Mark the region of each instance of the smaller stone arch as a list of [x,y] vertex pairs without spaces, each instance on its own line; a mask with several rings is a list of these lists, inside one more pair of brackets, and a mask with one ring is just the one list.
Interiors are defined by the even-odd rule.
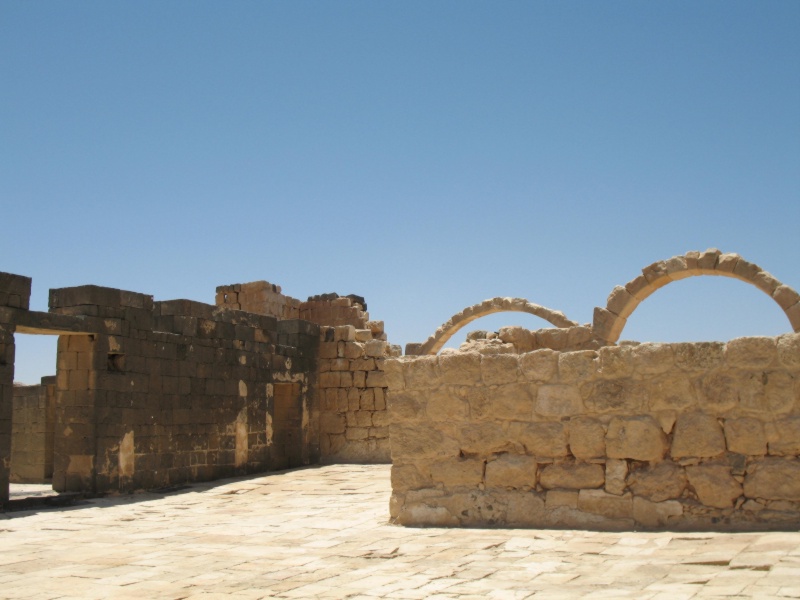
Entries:
[[642,274],[625,285],[615,287],[609,295],[606,308],[595,308],[592,330],[597,338],[611,345],[618,341],[629,317],[642,301],[658,289],[674,281],[690,277],[705,275],[731,277],[750,283],[770,296],[781,308],[788,318],[793,331],[800,332],[800,295],[792,288],[783,284],[769,273],[735,253],[723,253],[717,249],[709,249],[704,252],[693,251],[654,263],[642,269]]
[[441,326],[424,342],[420,344],[406,344],[406,355],[436,355],[452,336],[469,323],[479,318],[501,312],[525,312],[539,317],[560,328],[578,326],[576,322],[569,320],[562,312],[553,310],[530,302],[523,298],[513,298],[495,297],[466,308],[452,317]]

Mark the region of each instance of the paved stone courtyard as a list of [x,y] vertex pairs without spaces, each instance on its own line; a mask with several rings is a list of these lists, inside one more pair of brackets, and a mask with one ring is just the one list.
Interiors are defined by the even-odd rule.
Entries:
[[200,484],[167,495],[151,493],[92,500],[70,508],[0,513],[0,597],[38,599],[63,598],[200,599],[223,598],[459,598],[631,598],[644,599],[800,597],[800,533],[605,533],[578,531],[404,528],[388,524],[389,466],[336,465]]

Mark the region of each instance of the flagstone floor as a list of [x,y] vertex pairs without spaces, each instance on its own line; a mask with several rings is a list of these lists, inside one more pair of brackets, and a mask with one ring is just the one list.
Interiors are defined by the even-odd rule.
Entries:
[[165,495],[150,493],[90,500],[74,507],[0,513],[0,598],[75,599],[349,598],[448,599],[497,598],[623,598],[676,600],[692,598],[800,598],[800,533],[606,533],[579,531],[405,528],[388,524],[389,466],[336,465],[194,485],[183,491]]

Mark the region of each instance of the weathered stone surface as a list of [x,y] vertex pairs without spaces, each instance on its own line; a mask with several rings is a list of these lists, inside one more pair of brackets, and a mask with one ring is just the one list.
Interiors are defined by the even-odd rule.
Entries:
[[800,369],[800,333],[782,335],[778,338],[777,345],[778,356],[781,363],[785,366],[794,369]]
[[649,375],[662,373],[671,369],[674,365],[674,354],[671,346],[667,344],[657,343],[644,343],[631,347],[630,362],[635,373]]
[[741,379],[740,374],[728,372],[713,372],[713,371],[701,378],[700,389],[701,397],[700,406],[707,410],[720,412],[730,410],[738,405],[741,386]]
[[496,385],[514,383],[518,381],[520,377],[518,355],[514,354],[499,354],[495,355],[483,355],[481,362],[481,370],[483,382],[488,385]]
[[487,462],[485,470],[485,483],[487,487],[508,487],[520,489],[525,488],[535,488],[538,472],[537,464],[534,457],[509,454],[502,454],[495,460]]
[[396,517],[395,522],[401,525],[411,525],[435,527],[453,527],[459,525],[459,519],[451,514],[444,506],[431,505],[421,502],[405,502]]
[[644,498],[635,496],[633,499],[633,516],[636,522],[646,527],[654,528],[664,526],[668,524],[671,518],[680,517],[683,513],[683,508],[680,502],[672,500],[661,502],[653,502]]
[[582,381],[595,374],[597,370],[597,352],[588,350],[586,351],[567,352],[559,355],[558,362],[558,376],[560,381],[564,383],[572,383]]
[[426,405],[425,409],[427,418],[434,421],[462,421],[466,419],[468,413],[467,406],[467,402],[458,395],[454,390],[446,388],[441,388],[432,394]]
[[675,364],[679,367],[686,370],[703,371],[718,367],[722,365],[724,357],[724,344],[720,342],[701,342],[697,343],[682,343],[673,345],[673,349],[675,356]]
[[781,458],[765,458],[751,465],[745,477],[743,490],[746,497],[756,499],[800,501],[800,461]]
[[579,414],[583,409],[583,403],[579,391],[575,386],[567,385],[541,385],[538,390],[535,403],[535,411],[542,416],[554,416],[558,417]]
[[725,351],[725,359],[727,364],[731,366],[758,369],[767,367],[776,359],[776,339],[769,337],[744,337],[731,340],[726,344]]
[[515,443],[522,445],[528,454],[543,458],[555,458],[567,456],[568,452],[568,434],[565,425],[560,422],[544,422],[522,423],[513,422],[509,425],[508,436]]
[[563,462],[565,463],[549,464],[542,468],[540,475],[540,484],[547,489],[562,488],[571,489],[588,489],[601,487],[604,482],[604,472],[601,465],[576,462]]
[[393,489],[411,490],[420,489],[429,486],[431,482],[429,478],[425,477],[416,466],[409,464],[401,465],[397,464],[393,464],[391,468],[391,481]]
[[442,455],[457,456],[459,451],[459,444],[453,439],[443,433],[439,428],[421,422],[413,427],[398,427],[395,423],[390,427],[392,459],[404,458],[433,457]]
[[551,510],[561,507],[577,509],[579,492],[574,490],[554,489],[546,491],[546,509]]
[[387,402],[392,420],[396,421],[407,420],[415,420],[424,416],[424,403],[422,402],[419,394],[413,392],[399,391],[390,391],[387,397]]
[[629,518],[633,516],[633,508],[632,497],[630,494],[620,495],[609,494],[602,490],[596,489],[580,489],[578,497],[578,509],[587,512],[604,516],[611,519],[622,518]]
[[440,382],[438,375],[438,357],[434,356],[421,356],[403,363],[404,367],[405,385],[407,389],[417,389],[430,388],[438,386]]
[[648,396],[647,400],[649,408],[654,411],[665,410],[685,410],[697,405],[697,392],[689,379],[681,375],[665,375],[650,378],[647,385]]
[[427,466],[432,480],[442,484],[447,488],[463,486],[472,487],[477,487],[483,477],[484,461],[472,458],[464,458],[455,460],[449,459],[433,461]]
[[699,501],[705,505],[718,508],[728,508],[732,507],[736,499],[742,495],[742,486],[731,474],[730,467],[719,465],[700,465],[687,467],[686,472],[689,483],[696,491]]
[[519,361],[520,369],[525,379],[534,382],[542,382],[552,380],[556,374],[558,361],[559,353],[549,349],[541,349],[529,353],[521,354]]
[[581,393],[586,407],[593,412],[601,412],[616,411],[628,413],[640,412],[647,401],[647,394],[645,388],[639,383],[631,379],[608,379],[585,384],[581,386]]
[[476,352],[460,352],[440,356],[439,361],[439,367],[442,379],[446,383],[461,385],[469,385],[478,384],[481,380],[481,355]]
[[508,384],[495,387],[491,387],[487,392],[487,398],[489,405],[492,418],[504,420],[529,420],[533,413],[533,401],[530,392],[529,384]]
[[769,441],[769,454],[780,456],[795,456],[800,454],[800,417],[792,417],[778,420],[775,424],[777,439]]
[[632,374],[633,368],[631,357],[633,353],[633,348],[629,346],[607,346],[598,349],[598,360],[599,366],[598,375],[609,378],[619,379],[628,377]]
[[326,412],[322,412],[320,415],[320,431],[326,433],[332,433],[339,434],[344,433],[347,425],[344,415],[338,413]]
[[606,437],[606,447],[608,458],[627,458],[644,461],[657,461],[663,458],[667,449],[667,440],[658,422],[648,415],[629,417],[616,417],[611,420]]
[[524,453],[522,443],[497,423],[487,422],[486,423],[462,424],[460,428],[459,440],[461,452],[465,454],[473,454],[481,456],[488,456],[495,453],[505,452]]
[[686,486],[686,477],[683,468],[670,461],[663,461],[657,465],[632,471],[628,476],[628,486],[633,492],[635,496],[640,496],[655,502],[659,502],[680,497]]
[[569,442],[570,452],[577,458],[583,459],[592,458],[596,458],[605,456],[605,430],[601,422],[596,419],[588,417],[582,417],[571,419],[569,427]]
[[623,495],[627,486],[626,480],[628,473],[628,464],[626,460],[614,459],[607,459],[605,466],[605,488],[606,492],[616,495]]
[[738,419],[727,419],[724,424],[724,433],[728,450],[740,454],[758,456],[767,454],[767,441],[762,420],[752,418],[740,418]]
[[507,525],[514,527],[525,526],[535,526],[539,524],[543,521],[545,508],[545,501],[538,495],[532,492],[523,492],[519,493],[511,493],[508,497],[506,520]]
[[672,458],[693,457],[715,457],[725,452],[725,440],[722,428],[716,418],[710,415],[699,411],[680,415],[677,419],[671,449]]

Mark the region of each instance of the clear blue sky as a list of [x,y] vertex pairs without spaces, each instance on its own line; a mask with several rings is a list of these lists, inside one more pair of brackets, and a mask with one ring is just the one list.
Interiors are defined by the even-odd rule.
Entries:
[[[615,285],[625,283],[652,261],[711,246],[738,253],[800,289],[800,1],[544,2],[31,2],[0,0],[0,269],[33,277],[32,308],[46,311],[48,288],[91,283],[149,293],[159,300],[183,298],[212,302],[216,285],[267,278],[297,298],[330,291],[365,295],[373,318],[383,319],[392,343],[419,342],[459,309],[492,296],[522,296],[587,323]],[[721,278],[692,278],[660,289],[633,314],[623,338],[668,341],[783,333],[790,326],[776,304],[750,285]],[[54,340],[18,335],[18,379],[27,382],[54,371]],[[505,323],[541,327],[545,322],[511,314],[474,326],[494,329]]]

